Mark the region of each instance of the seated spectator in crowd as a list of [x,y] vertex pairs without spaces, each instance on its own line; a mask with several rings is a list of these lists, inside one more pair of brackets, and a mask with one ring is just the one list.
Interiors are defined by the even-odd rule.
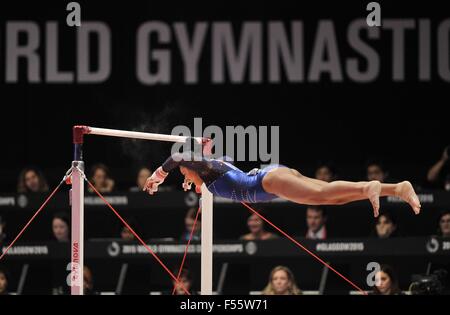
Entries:
[[450,174],[449,172],[446,176],[444,183],[444,187],[445,191],[450,191]]
[[295,278],[292,272],[288,267],[282,266],[278,266],[273,268],[271,272],[269,277],[269,281],[267,285],[262,292],[263,295],[298,295],[302,294],[296,283]]
[[94,289],[93,273],[89,267],[85,265],[83,271],[83,279],[84,295],[96,295],[98,294]]
[[427,177],[428,182],[437,188],[445,189],[446,191],[450,191],[450,167],[449,162],[450,146],[447,146],[444,150],[440,159],[430,168],[428,172]]
[[445,210],[447,211],[442,212],[440,216],[439,221],[438,235],[445,238],[450,238],[450,210]]
[[[99,293],[94,290],[94,287],[93,274],[90,268],[86,265],[84,265],[83,272],[83,294],[86,295],[98,295]],[[70,295],[70,288],[71,287],[66,284],[66,279],[64,279],[64,284],[60,284],[52,288],[52,295]]]
[[305,237],[309,239],[314,239],[323,240],[327,239],[327,226],[326,228],[327,215],[324,208],[317,206],[307,206],[306,216],[307,230]]
[[366,163],[366,179],[369,181],[376,180],[381,182],[382,183],[388,182],[388,176],[389,174],[382,162],[374,159],[370,160]]
[[3,241],[5,241],[7,236],[6,235],[5,231],[6,223],[0,215],[0,243],[1,245]]
[[337,176],[336,171],[334,167],[331,163],[320,163],[316,169],[315,174],[315,179],[321,180],[327,182],[331,182],[335,180],[336,180]]
[[152,176],[152,172],[149,168],[145,167],[141,167],[138,172],[137,175],[136,182],[136,186],[130,188],[130,191],[133,192],[142,192],[145,185],[145,183],[148,177]]
[[[192,290],[193,282],[193,278],[191,273],[188,269],[184,268],[183,268],[180,274],[178,285],[172,278],[172,290],[175,286],[175,290],[174,294],[177,295],[185,295],[187,294],[184,289],[186,289],[191,295],[196,293],[191,291]],[[179,271],[180,270],[176,269],[172,271],[174,275],[177,276]]]
[[[90,175],[90,180],[94,187],[101,193],[108,193],[114,191],[115,182],[111,177],[109,169],[106,165],[100,163],[95,165],[91,168]],[[89,186],[88,190],[93,193],[93,191]]]
[[[185,216],[184,222],[185,224],[185,229],[181,237],[181,241],[188,241],[190,237],[194,224],[198,208],[190,208],[187,212]],[[199,216],[195,226],[192,238],[192,241],[200,241],[201,239],[201,214],[199,214]]]
[[[247,225],[250,232],[247,234],[241,236],[240,239],[248,241],[253,240],[266,240],[278,238],[278,235],[275,234],[265,230],[265,222],[257,215],[253,213],[248,217],[247,221]],[[260,213],[264,216],[263,212]]]
[[[136,238],[132,232],[124,225],[122,224],[120,232],[120,236],[121,240],[128,241],[132,241],[136,240]],[[143,235],[141,235],[141,231],[140,226],[137,219],[134,217],[127,217],[129,218],[124,218],[124,219],[133,230],[143,239]]]
[[132,241],[136,239],[134,235],[126,226],[123,226],[120,234],[121,236],[121,240],[126,241]]
[[19,193],[30,193],[47,192],[49,189],[47,182],[42,172],[36,168],[28,167],[23,169],[20,173],[18,178],[17,191]]
[[70,240],[70,221],[69,216],[67,213],[63,212],[59,212],[54,215],[52,221],[52,230],[54,238],[59,242],[69,242]]
[[376,237],[382,239],[386,238],[390,238],[399,236],[398,226],[396,218],[390,213],[386,212],[386,213],[381,214],[376,218],[375,227],[375,231]]
[[9,295],[8,287],[9,279],[10,279],[9,274],[7,271],[7,270],[0,266],[0,296],[3,295]]
[[375,276],[375,281],[376,283],[371,294],[376,295],[401,295],[402,293],[399,287],[397,276],[392,267],[388,265],[383,265],[380,267],[380,271],[377,272]]

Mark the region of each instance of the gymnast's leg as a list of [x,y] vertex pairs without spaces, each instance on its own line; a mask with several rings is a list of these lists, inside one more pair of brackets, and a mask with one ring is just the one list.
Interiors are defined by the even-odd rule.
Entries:
[[409,203],[417,214],[420,210],[420,204],[409,182],[403,182],[399,184],[382,184],[378,181],[364,182],[359,182],[337,181],[329,183],[301,175],[298,171],[287,168],[278,168],[269,172],[263,179],[263,188],[269,193],[274,194],[291,201],[303,204],[310,204],[314,205],[321,204],[337,205],[359,200],[369,199],[374,209],[375,216],[378,216],[379,206],[379,196],[395,195],[400,197]]
[[[409,181],[403,181],[403,182],[392,184],[381,183],[381,190],[380,195],[381,197],[390,196],[395,196],[400,198],[409,204],[417,215],[420,211],[421,205],[412,185]],[[358,200],[359,196],[360,196],[359,192],[353,193],[355,192],[347,194],[343,193],[341,197],[336,200],[336,204],[341,204],[346,203],[346,199],[351,199]],[[325,187],[328,183],[320,180],[311,178],[304,176],[297,171],[292,169],[293,173],[298,177],[302,177],[306,180],[317,184]],[[361,184],[366,184],[369,182],[364,182],[357,182]]]
[[[411,183],[407,181],[402,182],[393,184],[389,184],[381,183],[381,190],[380,197],[391,196],[395,196],[400,198],[409,204],[410,204],[414,211],[418,213],[420,210],[420,202],[417,196]],[[341,204],[346,203],[346,199],[353,199],[357,200],[360,196],[360,192],[349,192],[348,194],[344,193],[337,199],[335,201],[336,204]],[[303,178],[303,179],[322,186],[326,186],[328,183],[324,181],[304,176],[295,169],[291,169],[291,171],[295,176]],[[362,184],[368,184],[367,180],[362,182],[356,182]]]

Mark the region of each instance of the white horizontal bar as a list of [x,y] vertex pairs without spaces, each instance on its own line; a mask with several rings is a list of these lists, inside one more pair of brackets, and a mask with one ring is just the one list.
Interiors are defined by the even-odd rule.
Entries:
[[[189,138],[185,136],[180,136],[161,134],[140,132],[119,130],[93,127],[88,127],[89,129],[88,135],[89,134],[117,137],[138,139],[151,140],[161,141],[176,142],[184,143]],[[202,142],[202,137],[194,137],[198,143]]]

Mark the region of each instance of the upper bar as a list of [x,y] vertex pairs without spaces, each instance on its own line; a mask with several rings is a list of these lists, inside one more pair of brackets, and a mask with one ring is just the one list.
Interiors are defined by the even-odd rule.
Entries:
[[[185,143],[190,137],[185,136],[181,136],[151,133],[130,131],[119,130],[102,128],[83,126],[74,126],[74,143],[83,143],[82,136],[88,134],[107,136],[117,137],[138,139],[151,140],[173,142]],[[193,138],[201,144],[204,144],[208,139],[200,137]]]
[[[161,141],[176,142],[180,142],[184,143],[189,138],[185,136],[180,136],[161,134],[150,133],[129,131],[100,128],[93,127],[89,127],[90,132],[88,133],[91,134],[118,137],[140,139]],[[201,144],[202,138],[196,138]]]

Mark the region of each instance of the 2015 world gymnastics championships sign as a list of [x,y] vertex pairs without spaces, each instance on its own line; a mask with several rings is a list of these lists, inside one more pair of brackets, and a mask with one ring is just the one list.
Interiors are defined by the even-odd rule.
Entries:
[[[133,51],[127,60],[121,59],[121,63],[125,63],[129,75],[142,85],[195,84],[241,84],[316,83],[321,81],[370,83],[382,78],[401,83],[407,79],[422,82],[434,80],[450,82],[450,17],[434,21],[428,18],[384,18],[381,27],[369,27],[363,17],[338,23],[330,19],[319,19],[313,22],[296,19],[285,21],[221,21],[173,22],[150,20],[136,24],[134,33],[113,32],[111,25],[101,20],[84,21],[76,30],[56,21],[7,20],[0,26],[5,32],[0,45],[4,72],[1,76],[3,83],[11,84],[22,83],[62,83],[75,84],[82,83],[101,84],[111,79],[118,65],[112,59],[124,55],[122,46],[116,44],[126,37],[134,38]],[[18,40],[23,37],[27,40]]]

